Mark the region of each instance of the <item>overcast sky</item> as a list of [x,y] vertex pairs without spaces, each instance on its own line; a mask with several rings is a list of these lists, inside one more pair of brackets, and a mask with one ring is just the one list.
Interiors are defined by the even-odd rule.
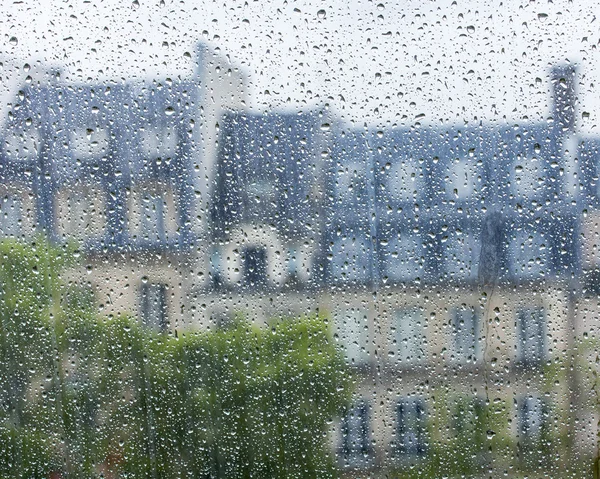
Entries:
[[582,131],[600,136],[600,69],[598,63],[600,44],[600,20],[594,16],[598,6],[594,0],[567,2],[445,0],[438,2],[411,0],[392,2],[383,0],[305,1],[261,1],[99,0],[62,0],[16,1],[2,0],[0,55],[5,67],[0,71],[5,98],[25,76],[22,64],[40,62],[61,66],[65,81],[79,82],[190,75],[194,66],[192,54],[197,41],[204,41],[228,56],[248,74],[250,107],[262,111],[274,108],[297,108],[326,103],[346,121],[359,125],[423,124],[538,121],[547,118],[549,98],[547,76],[549,65],[570,61],[579,65],[579,120]]

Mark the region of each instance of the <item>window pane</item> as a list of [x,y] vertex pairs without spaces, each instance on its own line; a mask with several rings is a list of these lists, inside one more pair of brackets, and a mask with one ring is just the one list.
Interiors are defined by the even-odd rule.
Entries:
[[309,0],[237,2],[132,0],[3,2],[0,64],[0,478],[210,479],[492,478],[600,478],[600,113],[597,4],[591,0],[542,2]]

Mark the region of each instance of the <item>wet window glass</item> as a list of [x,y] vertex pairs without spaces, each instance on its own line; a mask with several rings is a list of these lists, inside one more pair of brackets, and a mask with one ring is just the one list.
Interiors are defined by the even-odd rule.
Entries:
[[0,478],[211,478],[600,478],[600,86],[598,8],[594,2],[361,0],[228,2],[173,0],[0,1],[0,291]]

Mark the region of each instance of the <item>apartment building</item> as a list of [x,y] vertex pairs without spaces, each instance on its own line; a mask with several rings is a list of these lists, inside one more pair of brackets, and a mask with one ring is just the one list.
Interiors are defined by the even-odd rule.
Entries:
[[[331,444],[338,453],[340,467],[352,474],[426,467],[432,460],[460,460],[439,448],[442,443],[452,448],[469,427],[476,440],[460,453],[471,469],[531,467],[547,472],[563,468],[562,462],[534,461],[566,447],[583,428],[573,429],[567,411],[578,406],[571,392],[573,381],[567,371],[576,338],[577,308],[573,278],[581,276],[581,211],[589,196],[583,188],[592,169],[577,152],[575,125],[575,70],[569,66],[552,69],[552,108],[547,122],[436,128],[420,126],[379,130],[345,128],[321,117],[321,112],[296,115],[234,113],[223,117],[211,214],[211,255],[209,279],[197,294],[212,325],[224,325],[237,313],[245,314],[262,324],[279,317],[318,312],[328,315],[334,335],[360,380],[355,403],[332,431]],[[589,422],[589,412],[581,412],[583,420]]]
[[[573,395],[572,354],[579,338],[595,335],[597,309],[600,142],[578,137],[575,128],[576,77],[572,66],[555,67],[550,73],[553,87],[548,121],[537,123],[394,127],[382,130],[348,128],[335,122],[326,108],[256,114],[245,111],[244,74],[218,54],[200,45],[197,50],[198,71],[191,79],[167,78],[155,81],[76,85],[54,80],[25,86],[15,98],[0,147],[1,188],[0,229],[4,236],[26,238],[41,230],[58,243],[76,241],[85,252],[85,265],[72,276],[90,281],[107,313],[135,313],[147,326],[159,329],[224,327],[240,313],[263,325],[274,319],[316,313],[327,314],[336,340],[359,379],[355,402],[333,428],[331,439],[342,469],[351,475],[425,467],[432,461],[466,461],[475,469],[513,470],[523,458],[538,472],[550,473],[564,466],[552,453],[576,440],[591,455],[596,432],[593,406]],[[460,457],[439,448],[441,443],[460,453]],[[467,433],[473,444],[460,444]]]
[[57,243],[76,242],[85,254],[84,271],[73,271],[73,278],[84,278],[92,284],[99,302],[107,313],[137,314],[147,325],[164,330],[182,327],[189,316],[185,306],[191,287],[188,277],[205,250],[201,246],[207,231],[207,191],[213,179],[209,174],[214,163],[214,143],[219,120],[224,110],[242,107],[244,100],[244,73],[218,53],[200,44],[196,51],[197,72],[189,78],[167,77],[150,81],[110,82],[99,84],[71,84],[50,76],[43,81],[25,84],[13,100],[0,147],[0,166],[4,193],[0,226],[4,235],[23,239],[41,231]]
[[[576,281],[582,270],[582,210],[593,210],[586,190],[595,161],[578,155],[574,124],[575,73],[572,67],[557,67],[551,71],[553,91],[551,116],[546,123],[535,124],[392,128],[383,131],[347,130],[336,136],[330,179],[333,207],[325,244],[330,257],[320,307],[331,312],[334,326],[349,361],[362,377],[355,405],[338,426],[338,437],[333,439],[340,454],[340,465],[350,471],[364,469],[404,471],[446,461],[449,472],[460,462],[473,473],[495,468],[502,471],[533,466],[533,473],[559,472],[565,463],[547,458],[578,439],[581,455],[591,454],[595,425],[588,411],[577,411],[580,422],[575,429],[567,411],[584,407],[571,392],[577,380],[565,372],[581,334]],[[478,439],[461,451],[460,436],[465,427],[485,426]],[[527,457],[547,457],[542,462],[518,460]],[[587,308],[588,323],[597,317]]]

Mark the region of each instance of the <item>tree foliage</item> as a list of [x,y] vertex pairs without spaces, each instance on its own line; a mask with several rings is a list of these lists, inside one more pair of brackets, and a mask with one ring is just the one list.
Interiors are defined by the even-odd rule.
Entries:
[[0,376],[0,477],[47,477],[58,474],[62,477],[244,478],[257,477],[332,477],[335,471],[327,440],[328,424],[341,411],[349,396],[351,382],[342,357],[331,340],[326,320],[320,316],[275,321],[269,328],[259,328],[240,318],[229,329],[168,335],[141,327],[135,318],[125,316],[103,317],[97,314],[90,289],[65,281],[62,276],[74,256],[71,248],[58,248],[41,239],[29,245],[7,240],[0,245],[0,356],[3,366]]

